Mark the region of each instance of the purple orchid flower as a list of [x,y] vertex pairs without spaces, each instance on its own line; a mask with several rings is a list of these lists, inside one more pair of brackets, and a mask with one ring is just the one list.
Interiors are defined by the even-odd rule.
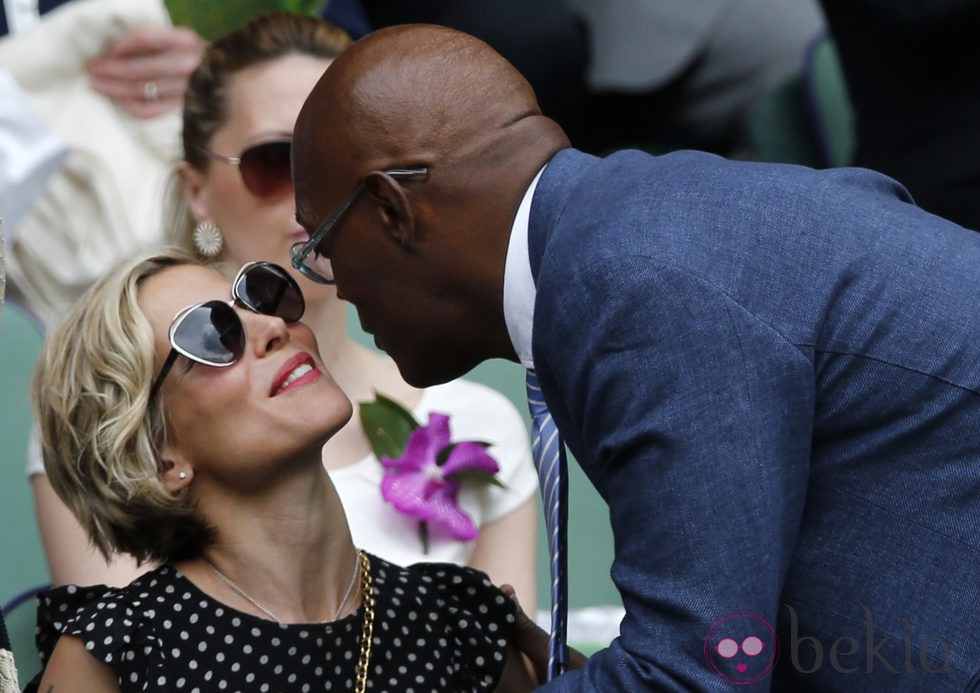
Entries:
[[467,441],[453,445],[443,463],[439,464],[440,453],[451,444],[449,416],[430,412],[428,424],[415,429],[410,436],[402,456],[396,459],[382,456],[381,463],[387,470],[381,485],[383,498],[401,512],[422,521],[442,524],[455,539],[467,541],[477,538],[478,529],[471,518],[459,507],[457,498],[461,483],[452,476],[460,472],[477,471],[493,474],[499,472],[499,465],[480,443]]

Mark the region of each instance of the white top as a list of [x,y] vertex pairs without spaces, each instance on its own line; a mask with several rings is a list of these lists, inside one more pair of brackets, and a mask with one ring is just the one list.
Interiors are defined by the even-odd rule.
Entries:
[[[463,484],[458,499],[462,509],[481,527],[514,511],[537,492],[538,481],[531,457],[529,439],[524,418],[509,399],[494,389],[459,378],[449,383],[427,388],[412,413],[420,424],[427,425],[429,412],[448,414],[452,441],[479,440],[493,443],[488,451],[501,465],[496,477],[508,488],[504,489],[489,484],[479,487]],[[466,566],[475,548],[475,542],[464,542],[439,534],[435,527],[430,527],[430,551],[424,555],[419,538],[417,520],[404,515],[382,499],[380,485],[384,469],[373,454],[354,464],[328,471],[346,510],[353,539],[356,545],[386,560],[403,566],[423,561],[451,562]],[[28,475],[44,472],[36,431],[32,429],[28,453]]]
[[533,312],[536,295],[536,291],[529,261],[528,237],[530,210],[533,194],[547,163],[539,171],[529,185],[519,206],[510,236],[504,271],[503,307],[506,326],[517,356],[524,368],[533,370],[532,342]]
[[[493,485],[473,486],[464,483],[459,495],[459,503],[479,527],[505,516],[519,507],[537,492],[538,482],[531,458],[527,429],[523,417],[509,399],[491,388],[462,379],[427,388],[412,414],[424,426],[428,421],[428,413],[432,411],[450,415],[451,440],[480,440],[494,443],[487,451],[500,463],[500,470],[496,476],[507,488],[501,489]],[[476,542],[463,542],[439,533],[431,526],[429,554],[423,554],[419,537],[417,520],[404,515],[382,499],[380,488],[383,469],[376,457],[371,455],[356,464],[329,471],[346,510],[354,544],[400,566],[423,561],[451,562],[464,565],[468,563]]]

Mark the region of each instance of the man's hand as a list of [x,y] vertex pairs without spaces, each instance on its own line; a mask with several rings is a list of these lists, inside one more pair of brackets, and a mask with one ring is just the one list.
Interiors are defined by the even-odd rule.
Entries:
[[152,118],[182,106],[188,78],[200,61],[207,43],[191,29],[150,24],[123,32],[108,44],[104,53],[89,63],[88,71],[93,89],[115,101],[130,114],[139,118]]

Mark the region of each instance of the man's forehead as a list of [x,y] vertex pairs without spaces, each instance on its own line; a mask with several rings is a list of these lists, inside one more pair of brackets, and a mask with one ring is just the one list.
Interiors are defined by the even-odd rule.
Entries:
[[312,195],[308,196],[297,193],[296,202],[296,221],[305,229],[312,232],[322,221],[326,213],[319,211],[322,206],[323,197]]
[[336,166],[329,160],[310,162],[310,171],[315,174],[299,181],[294,185],[296,220],[303,228],[312,233],[350,192],[346,186],[354,187],[356,181],[350,181],[340,172],[336,170]]
[[307,161],[305,167],[295,161],[293,165],[295,208],[295,216],[298,223],[305,228],[310,229],[317,225],[317,201],[320,196],[320,192],[325,190],[323,186],[316,184],[314,173],[319,164],[314,159]]
[[333,191],[337,184],[336,177],[331,175],[331,157],[324,157],[313,148],[297,148],[294,144],[292,169],[296,209],[296,221],[306,229],[315,228],[322,219],[329,202],[333,197]]
[[303,209],[298,205],[295,217],[298,224],[308,230],[315,228],[317,223],[313,214]]

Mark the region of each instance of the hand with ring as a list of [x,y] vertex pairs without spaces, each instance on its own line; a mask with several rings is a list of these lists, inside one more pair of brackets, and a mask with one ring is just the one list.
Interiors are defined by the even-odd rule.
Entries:
[[127,30],[111,41],[102,54],[89,63],[88,71],[93,89],[111,99],[133,116],[140,118],[151,118],[181,107],[188,78],[202,57],[207,42],[189,28],[160,25],[148,25]]
[[159,91],[156,82],[152,80],[143,83],[143,97],[146,102],[153,102],[159,100]]

